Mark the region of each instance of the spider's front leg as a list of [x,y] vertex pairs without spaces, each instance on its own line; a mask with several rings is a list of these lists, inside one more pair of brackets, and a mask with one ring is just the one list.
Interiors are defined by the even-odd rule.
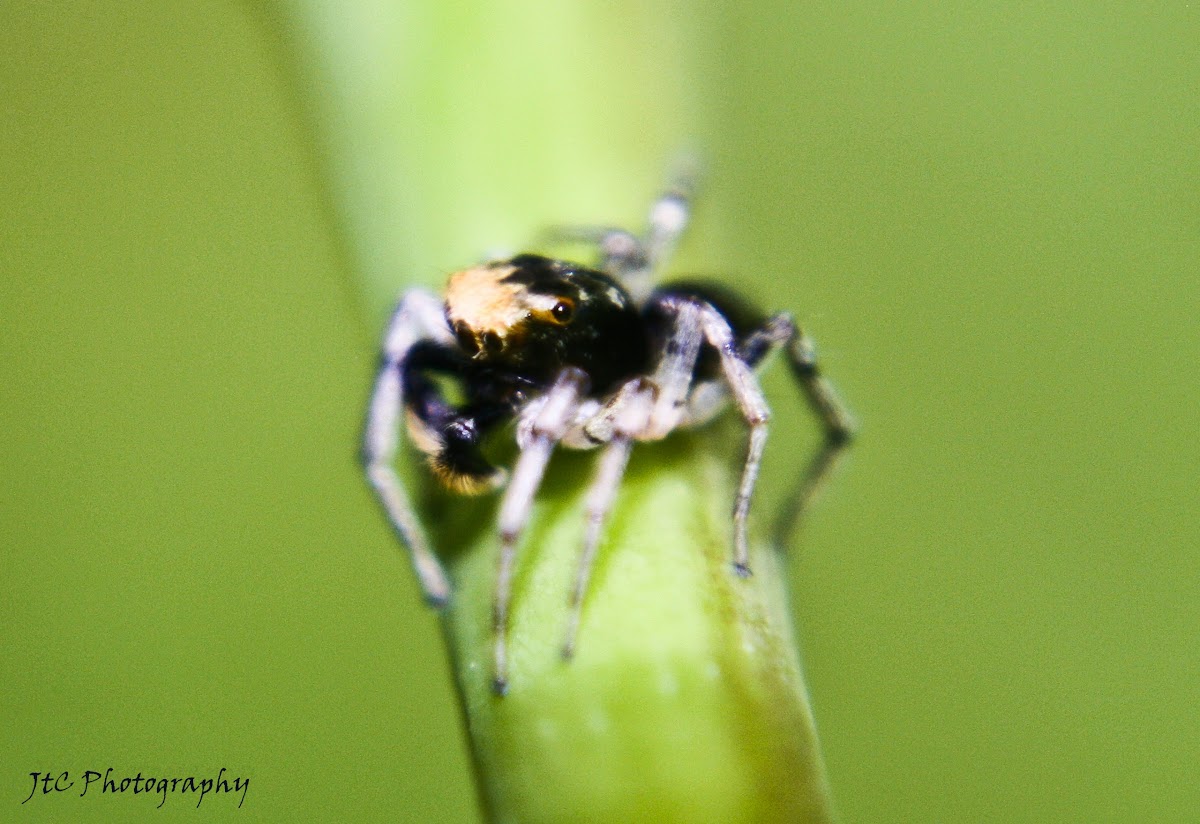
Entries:
[[685,412],[685,405],[702,339],[700,304],[696,301],[663,295],[655,299],[653,311],[662,314],[671,327],[664,338],[652,377],[632,379],[625,383],[607,403],[568,437],[568,444],[573,438],[580,445],[606,443],[587,497],[585,535],[568,607],[568,622],[562,652],[564,660],[574,656],[583,603],[603,527],[611,510],[627,465],[632,442],[636,440],[656,440],[664,437],[677,426]]
[[546,395],[539,399],[519,426],[519,456],[501,504],[498,521],[500,541],[493,621],[494,645],[494,670],[493,691],[498,695],[505,695],[508,684],[508,618],[516,547],[528,519],[531,507],[553,449],[567,431],[576,413],[580,399],[587,392],[588,382],[587,374],[570,366],[562,371]]
[[408,550],[413,567],[426,600],[434,606],[443,606],[449,599],[450,585],[444,569],[429,547],[425,534],[394,467],[401,414],[405,407],[402,371],[413,349],[424,340],[449,346],[453,339],[444,319],[442,300],[424,290],[411,290],[402,297],[389,323],[382,348],[381,363],[369,403],[362,450],[362,457],[367,477],[394,530]]
[[652,411],[656,389],[648,379],[636,378],[625,383],[610,401],[568,435],[567,443],[584,449],[600,443],[605,443],[586,497],[586,518],[583,544],[568,604],[568,622],[561,656],[568,661],[574,655],[583,602],[599,542],[627,466],[633,439],[645,431]]

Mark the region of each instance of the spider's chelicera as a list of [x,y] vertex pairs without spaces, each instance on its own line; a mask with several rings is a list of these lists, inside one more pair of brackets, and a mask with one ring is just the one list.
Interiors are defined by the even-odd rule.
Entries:
[[[850,416],[818,369],[813,346],[785,313],[765,316],[724,288],[697,282],[653,283],[687,222],[687,187],[679,186],[655,202],[644,237],[615,229],[558,230],[556,237],[596,244],[601,259],[594,268],[528,253],[470,268],[451,275],[443,299],[419,288],[403,295],[384,339],[382,363],[369,406],[364,448],[367,475],[396,531],[409,550],[423,593],[432,604],[444,605],[451,594],[447,577],[426,539],[393,466],[401,415],[412,443],[427,456],[432,473],[448,488],[469,495],[507,485],[499,512],[499,565],[494,608],[494,689],[502,695],[508,686],[507,624],[515,551],[553,447],[602,450],[587,501],[586,526],[562,654],[569,659],[574,652],[582,602],[604,521],[620,483],[633,442],[660,440],[677,428],[697,426],[711,419],[733,400],[749,428],[749,442],[733,513],[733,571],[748,577],[747,517],[767,434],[768,408],[753,371],[776,348],[784,349],[793,374],[825,430],[824,446],[813,458],[779,524],[785,537],[852,434]],[[481,443],[489,432],[515,419],[519,454],[510,477],[485,459]],[[458,381],[462,397],[456,405],[445,398],[439,378]]]

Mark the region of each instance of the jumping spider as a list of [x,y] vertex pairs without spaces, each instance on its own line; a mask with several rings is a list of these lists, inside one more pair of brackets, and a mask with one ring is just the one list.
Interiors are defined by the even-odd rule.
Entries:
[[[365,472],[398,535],[407,548],[426,599],[443,606],[450,596],[448,577],[429,546],[393,466],[402,411],[410,440],[423,452],[434,475],[449,489],[464,494],[478,494],[503,485],[507,474],[486,461],[480,445],[487,432],[515,419],[519,454],[499,510],[499,563],[494,612],[494,690],[502,696],[508,687],[507,625],[515,552],[552,450],[559,444],[575,449],[603,448],[587,500],[586,530],[570,605],[563,656],[572,657],[589,574],[604,524],[624,472],[633,441],[658,441],[677,428],[701,425],[718,415],[731,396],[749,428],[749,443],[733,512],[733,572],[748,577],[747,516],[767,435],[768,407],[752,370],[774,349],[783,347],[793,375],[822,425],[826,437],[780,522],[785,535],[852,435],[852,421],[829,383],[820,374],[811,342],[784,313],[766,317],[723,288],[696,282],[652,283],[688,222],[688,187],[680,184],[654,203],[644,237],[609,228],[557,230],[558,239],[596,245],[601,260],[595,268],[526,253],[451,274],[443,300],[423,289],[406,291],[392,317],[382,345],[382,362],[369,404],[364,445]],[[448,402],[434,376],[458,382],[465,400],[457,407]]]

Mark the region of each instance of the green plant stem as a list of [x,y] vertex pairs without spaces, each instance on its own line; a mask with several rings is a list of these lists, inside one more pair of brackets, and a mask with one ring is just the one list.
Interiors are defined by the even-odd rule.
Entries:
[[[487,502],[469,517],[451,520],[458,502],[446,502],[438,537],[457,548],[450,561],[458,598],[445,620],[486,803],[496,821],[605,821],[756,822],[828,820],[828,798],[789,620],[779,556],[763,544],[753,548],[754,577],[744,581],[733,574],[730,561],[730,457],[727,450],[712,451],[711,431],[638,448],[633,457],[587,599],[576,658],[566,664],[559,656],[566,624],[567,599],[582,535],[583,494],[590,461],[564,454],[555,463],[530,527],[514,592],[511,692],[501,700],[490,694],[490,612],[496,541]],[[718,427],[725,438],[734,427]]]
[[[510,694],[499,699],[490,692],[492,596],[496,566],[495,499],[452,498],[426,489],[419,505],[455,583],[454,597],[442,620],[461,696],[482,800],[490,821],[818,822],[830,820],[828,794],[786,606],[785,577],[775,552],[759,543],[751,550],[755,577],[738,579],[730,567],[732,484],[745,436],[735,422],[635,449],[587,594],[575,660],[561,660],[568,594],[583,533],[583,500],[594,455],[559,453],[552,462],[519,552],[511,615]],[[379,320],[402,286],[433,282],[490,251],[515,251],[546,224],[612,222],[636,225],[662,180],[666,160],[688,140],[699,114],[683,57],[687,31],[666,7],[625,5],[606,14],[597,2],[558,5],[510,2],[469,10],[456,4],[357,2],[333,5],[295,0],[282,4],[312,87],[324,91],[313,103],[369,315]]]

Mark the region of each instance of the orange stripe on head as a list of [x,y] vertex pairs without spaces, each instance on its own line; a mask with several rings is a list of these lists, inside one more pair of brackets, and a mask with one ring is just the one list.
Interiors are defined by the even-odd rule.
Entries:
[[446,309],[447,319],[463,347],[475,357],[481,357],[504,348],[513,330],[528,318],[529,312],[524,299],[525,287],[518,283],[504,282],[505,278],[515,270],[511,265],[486,265],[461,271],[451,276],[446,289]]

